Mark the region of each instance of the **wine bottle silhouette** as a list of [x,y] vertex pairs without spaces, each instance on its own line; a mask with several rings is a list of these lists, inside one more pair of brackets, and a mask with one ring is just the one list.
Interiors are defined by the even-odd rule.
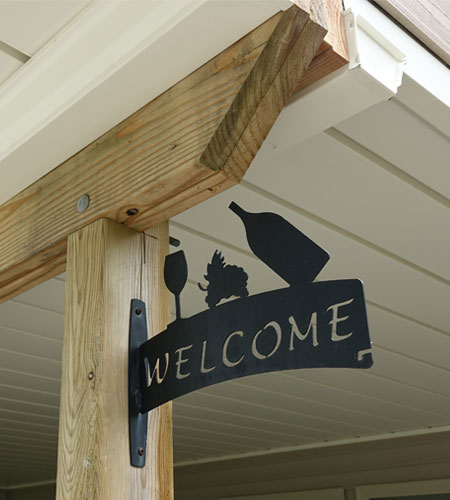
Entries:
[[164,277],[165,283],[170,292],[171,292],[175,295],[176,313],[176,319],[181,319],[180,295],[187,281],[188,274],[186,258],[184,253],[181,249],[180,251],[167,255],[165,259],[164,270]]
[[290,285],[297,285],[312,282],[329,259],[329,254],[281,216],[271,212],[253,213],[246,211],[233,201],[228,207],[240,217],[244,224],[249,245],[252,252]]

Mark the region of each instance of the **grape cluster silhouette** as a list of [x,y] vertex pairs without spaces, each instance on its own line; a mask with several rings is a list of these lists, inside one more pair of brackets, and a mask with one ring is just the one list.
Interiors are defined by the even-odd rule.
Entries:
[[207,266],[207,274],[203,276],[209,283],[205,289],[199,282],[198,285],[201,290],[208,292],[205,301],[210,308],[216,306],[222,299],[226,299],[234,296],[243,298],[249,295],[247,287],[248,276],[244,269],[235,265],[231,265],[225,264],[225,260],[220,251],[216,250],[213,255],[211,262]]

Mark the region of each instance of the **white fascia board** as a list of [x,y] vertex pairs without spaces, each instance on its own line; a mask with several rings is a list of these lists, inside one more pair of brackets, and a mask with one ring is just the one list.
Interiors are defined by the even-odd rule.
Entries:
[[177,82],[280,10],[289,8],[291,0],[150,0],[146,1],[110,0],[94,2],[14,75],[0,87],[0,204],[6,201]]

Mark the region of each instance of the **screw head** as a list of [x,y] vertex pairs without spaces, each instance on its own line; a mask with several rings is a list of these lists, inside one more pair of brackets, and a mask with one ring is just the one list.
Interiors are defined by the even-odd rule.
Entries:
[[138,454],[141,456],[143,456],[145,452],[145,450],[141,447],[139,448],[138,449]]
[[142,312],[143,311],[139,308],[136,308],[135,310],[135,314],[138,316],[140,316]]
[[94,376],[94,374],[91,370],[91,372],[89,372],[88,377],[89,380],[93,380]]
[[90,202],[90,198],[88,194],[84,194],[84,195],[80,197],[77,203],[77,211],[80,213],[86,211],[89,206]]

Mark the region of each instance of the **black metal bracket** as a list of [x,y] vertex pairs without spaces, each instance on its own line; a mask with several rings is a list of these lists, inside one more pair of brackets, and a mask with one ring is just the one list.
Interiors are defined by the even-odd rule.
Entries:
[[144,362],[140,355],[139,348],[147,339],[147,329],[146,310],[145,303],[137,299],[132,299],[131,304],[129,338],[129,359],[128,370],[129,392],[129,431],[130,453],[131,465],[138,467],[145,467],[147,436],[148,412],[141,413],[142,403],[142,393],[147,384],[147,377]]

